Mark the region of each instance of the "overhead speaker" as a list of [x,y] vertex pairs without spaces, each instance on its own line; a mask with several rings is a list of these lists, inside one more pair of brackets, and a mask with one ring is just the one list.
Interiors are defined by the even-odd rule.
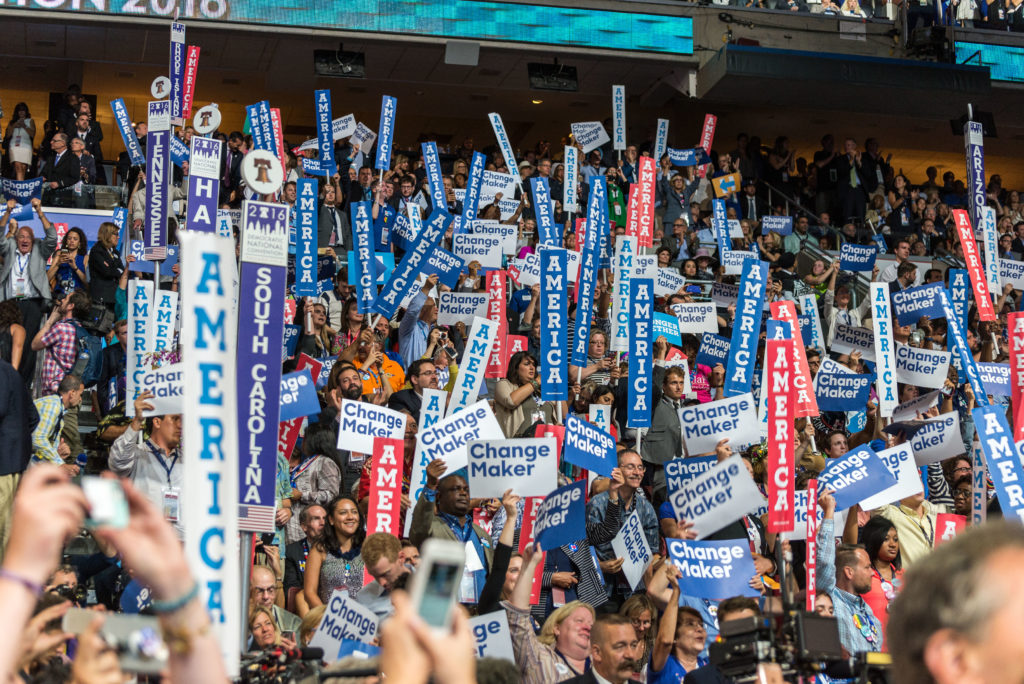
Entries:
[[444,64],[471,66],[478,66],[479,58],[480,47],[479,43],[470,41],[448,41],[446,44]]

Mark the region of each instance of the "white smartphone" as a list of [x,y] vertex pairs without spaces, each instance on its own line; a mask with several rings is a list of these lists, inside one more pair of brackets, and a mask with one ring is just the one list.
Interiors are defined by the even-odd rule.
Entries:
[[420,565],[412,580],[411,587],[411,596],[414,608],[419,616],[431,627],[444,631],[450,629],[454,607],[457,600],[466,560],[465,546],[459,542],[435,539],[428,539],[423,545],[421,552]]

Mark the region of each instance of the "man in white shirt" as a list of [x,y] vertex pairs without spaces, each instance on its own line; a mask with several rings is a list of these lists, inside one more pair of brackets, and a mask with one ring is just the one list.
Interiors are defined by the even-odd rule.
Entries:
[[[910,244],[907,240],[900,238],[896,243],[894,250],[894,255],[896,258],[896,262],[886,267],[881,273],[877,282],[891,282],[897,279],[899,266],[905,262],[909,261],[910,253]],[[916,271],[913,286],[921,285],[921,276],[919,271]]]

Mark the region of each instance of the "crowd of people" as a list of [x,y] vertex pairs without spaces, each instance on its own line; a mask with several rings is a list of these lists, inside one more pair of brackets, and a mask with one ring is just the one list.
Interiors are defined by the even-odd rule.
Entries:
[[[547,179],[560,241],[568,251],[583,247],[574,219],[587,209],[594,176],[606,180],[610,249],[631,229],[629,198],[654,141],[580,151],[578,183],[566,178],[565,147],[542,141],[514,157],[524,185],[507,198],[495,193],[478,207],[478,218],[517,226],[515,251],[502,260],[507,332],[527,340],[481,391],[507,439],[531,437],[574,416],[591,422],[591,406],[607,406],[618,459],[609,478],[561,460],[552,488],[589,479],[585,523],[576,541],[541,552],[520,540],[527,506],[513,488],[499,498],[475,497],[466,474],[434,459],[418,497],[411,480],[425,390],[451,390],[466,367],[467,325],[438,325],[441,292],[485,293],[488,269],[471,260],[450,289],[433,274],[391,319],[361,312],[347,257],[355,247],[350,212],[356,202],[371,202],[375,226],[402,216],[462,215],[474,152],[486,154],[486,170],[508,175],[508,161],[496,145],[468,139],[442,155],[444,206],[435,206],[424,162],[417,151],[395,153],[387,170],[374,170],[372,152],[344,139],[334,143],[338,172],[328,177],[305,174],[303,162],[317,154],[289,140],[281,195],[294,223],[297,179],[318,177],[317,248],[331,275],[320,297],[289,298],[299,332],[282,370],[294,371],[302,355],[333,364],[293,451],[277,455],[276,533],[259,538],[250,568],[245,652],[291,649],[311,643],[334,593],[340,590],[381,619],[377,666],[384,681],[497,682],[730,681],[708,655],[725,622],[752,617],[774,618],[810,597],[817,614],[836,620],[842,653],[890,652],[899,682],[1014,681],[1019,678],[1024,534],[1013,522],[972,524],[976,395],[953,364],[939,392],[900,381],[897,398],[915,422],[956,414],[960,428],[943,458],[920,468],[920,492],[863,510],[858,503],[838,511],[833,490],[817,492],[822,516],[814,546],[768,530],[767,503],[703,536],[672,504],[667,464],[708,455],[718,464],[738,456],[764,498],[771,478],[765,440],[739,444],[726,433],[710,452],[690,453],[679,414],[686,407],[722,401],[731,357],[706,365],[707,338],[691,333],[653,339],[653,390],[648,428],[634,428],[628,414],[630,355],[612,351],[612,313],[620,272],[602,266],[595,281],[586,364],[569,367],[565,401],[545,401],[541,286],[520,285],[510,269],[539,251],[538,213],[529,178]],[[1,672],[30,681],[120,681],[115,652],[101,637],[104,611],[156,614],[169,648],[171,681],[224,681],[226,672],[181,547],[182,519],[167,512],[168,490],[185,495],[181,414],[141,417],[152,408],[152,394],[127,395],[128,282],[154,276],[130,269],[124,241],[145,233],[145,173],[125,162],[117,177],[130,191],[127,224],[103,223],[93,244],[73,225],[59,242],[44,201],[30,201],[43,235],[12,219],[13,197],[0,219],[0,524],[0,613],[21,637],[0,647]],[[801,347],[812,382],[827,362],[857,376],[875,372],[862,351],[832,348],[842,327],[872,328],[872,306],[853,274],[839,268],[842,244],[876,245],[879,262],[869,277],[894,295],[921,284],[948,283],[951,270],[968,268],[953,211],[968,208],[967,182],[952,171],[910,179],[876,139],[824,137],[812,158],[797,158],[785,136],[766,147],[757,136],[712,144],[708,167],[675,166],[667,153],[658,160],[651,247],[658,269],[682,275],[686,285],[653,301],[656,312],[674,315],[676,305],[715,301],[717,334],[728,340],[738,320],[736,301],[712,297],[717,287],[741,282],[726,270],[714,223],[713,199],[723,199],[732,230],[726,249],[752,251],[769,267],[764,306],[810,296],[822,337]],[[17,104],[5,136],[4,172],[21,181],[41,174],[56,198],[102,168],[101,130],[75,88],[42,149],[26,106]],[[800,491],[853,449],[866,445],[876,453],[912,442],[913,430],[882,415],[875,388],[864,406],[816,411],[794,420],[795,459],[787,473]],[[386,406],[406,416],[401,505],[403,535],[366,531],[375,461],[338,445],[339,413],[343,400]],[[404,590],[420,564],[420,547],[431,538],[460,542],[477,559],[466,567],[452,629],[442,634],[425,626]],[[698,539],[742,541],[754,565],[750,595],[690,595],[668,543]],[[1010,281],[995,296],[996,321],[983,321],[972,303],[963,335],[976,363],[1006,364],[1014,336],[1007,319],[1024,301]],[[997,216],[998,254],[983,257],[1020,262],[1024,253],[1024,205],[995,172],[987,181],[986,202]],[[126,528],[84,526],[90,507],[75,481],[100,472],[120,479],[132,515]],[[242,178],[241,160],[253,147],[252,137],[233,131],[212,134],[224,141],[219,204],[228,211],[255,197]],[[505,613],[514,659],[475,658],[468,616]],[[954,328],[942,317],[923,317],[907,326],[892,318],[893,341],[920,350],[952,350]],[[640,580],[630,583],[612,541],[635,512],[652,557]],[[97,607],[96,620],[76,637],[57,623],[72,604]],[[175,170],[180,193],[168,238],[181,231],[189,177],[187,161]],[[958,515],[969,528],[948,542],[939,531],[939,515]],[[1001,518],[1001,502],[982,480],[984,515]],[[791,233],[762,232],[762,222],[789,212]],[[157,288],[177,290],[184,263],[163,274]],[[581,314],[570,295],[567,314],[570,350]],[[1008,397],[995,390],[987,399],[1016,420]],[[736,174],[737,187],[716,193],[714,179]],[[766,364],[765,326],[760,327],[756,368]],[[578,187],[573,207],[563,205],[565,184]],[[808,587],[806,568],[812,548],[817,582]],[[183,346],[165,354],[169,362],[189,353]],[[146,126],[140,121],[134,129],[144,150]],[[174,132],[188,145],[192,128]],[[452,249],[451,228],[440,245]]]

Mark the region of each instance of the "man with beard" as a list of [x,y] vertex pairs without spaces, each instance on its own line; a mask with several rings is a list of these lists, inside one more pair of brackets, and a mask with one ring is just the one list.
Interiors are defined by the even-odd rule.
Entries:
[[624,684],[637,681],[629,677],[639,666],[632,657],[638,650],[638,641],[635,630],[629,617],[617,614],[604,614],[597,617],[591,631],[591,669],[582,675],[566,680],[566,684]]
[[421,411],[423,389],[438,389],[438,374],[437,369],[432,360],[420,359],[409,365],[406,377],[411,384],[411,388],[406,388],[392,394],[388,401],[388,407],[397,411],[407,411],[413,416],[419,416]]
[[[418,547],[428,538],[437,538],[471,544],[479,559],[480,570],[464,570],[460,593],[460,602],[476,603],[493,561],[493,550],[490,537],[483,528],[473,523],[468,484],[465,478],[456,474],[440,479],[448,467],[442,459],[435,459],[427,467],[427,482],[414,508],[409,538]],[[467,560],[467,568],[472,565]]]

